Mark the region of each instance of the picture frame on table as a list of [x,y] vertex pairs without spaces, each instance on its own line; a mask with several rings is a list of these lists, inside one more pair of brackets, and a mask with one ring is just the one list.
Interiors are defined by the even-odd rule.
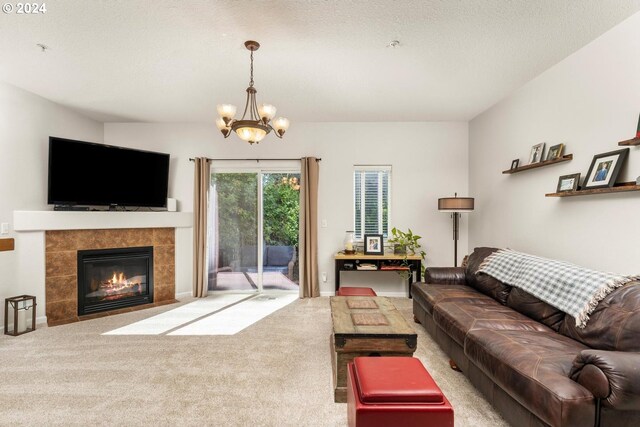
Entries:
[[574,174],[564,175],[559,177],[556,192],[559,193],[561,192],[576,191],[579,189],[580,173],[576,173]]
[[545,143],[543,142],[532,146],[529,158],[529,164],[534,164],[539,163],[542,161],[544,153]]
[[384,255],[383,235],[379,234],[365,234],[364,239],[364,255]]
[[557,159],[561,158],[564,150],[564,144],[562,143],[550,147],[548,150],[546,161],[556,160]]
[[583,185],[583,189],[592,189],[613,187],[617,179],[619,173],[629,153],[629,148],[594,155]]
[[519,164],[519,159],[514,159],[513,161],[512,159],[510,170],[513,170],[518,168]]

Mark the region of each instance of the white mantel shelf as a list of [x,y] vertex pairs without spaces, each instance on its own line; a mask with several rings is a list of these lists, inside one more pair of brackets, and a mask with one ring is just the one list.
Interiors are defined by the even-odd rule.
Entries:
[[113,229],[136,228],[188,228],[193,226],[193,212],[153,212],[83,211],[79,212],[69,211],[14,211],[14,231],[72,230],[83,229]]

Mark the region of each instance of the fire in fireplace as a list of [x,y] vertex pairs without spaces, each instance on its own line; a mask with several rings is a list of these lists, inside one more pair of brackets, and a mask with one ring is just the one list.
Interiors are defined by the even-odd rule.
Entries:
[[82,315],[149,303],[153,302],[153,247],[138,247],[97,250],[90,250],[78,251],[78,314]]

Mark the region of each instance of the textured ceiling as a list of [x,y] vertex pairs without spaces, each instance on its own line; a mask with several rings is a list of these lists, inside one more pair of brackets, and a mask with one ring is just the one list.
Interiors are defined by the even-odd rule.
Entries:
[[[242,43],[248,39],[258,40],[263,47],[255,54],[255,81],[259,102],[274,103],[282,114],[294,121],[403,121],[468,120],[640,9],[640,0],[393,0],[208,1],[60,0],[47,3],[47,13],[32,16],[0,13],[0,79],[103,121],[213,122],[217,103],[232,103],[242,107],[248,79],[249,55]],[[397,48],[385,47],[394,38],[401,42]],[[37,42],[51,47],[45,54],[39,50]]]

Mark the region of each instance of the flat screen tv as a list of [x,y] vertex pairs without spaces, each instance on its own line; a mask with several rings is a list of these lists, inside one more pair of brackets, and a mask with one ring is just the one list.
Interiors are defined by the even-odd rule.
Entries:
[[48,204],[59,205],[119,206],[128,207],[166,207],[170,155],[165,154],[60,138],[49,137],[48,189]]

